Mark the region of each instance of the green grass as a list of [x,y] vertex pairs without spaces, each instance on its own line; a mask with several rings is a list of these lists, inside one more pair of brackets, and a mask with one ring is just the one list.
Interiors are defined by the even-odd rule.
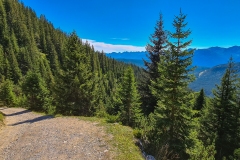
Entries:
[[4,116],[0,111],[0,122],[3,122]]
[[79,119],[87,121],[96,122],[98,122],[100,126],[104,126],[105,127],[107,135],[113,138],[106,137],[106,140],[110,146],[112,152],[116,154],[115,155],[114,160],[141,160],[145,159],[143,158],[140,150],[135,144],[135,140],[132,128],[125,126],[123,126],[117,123],[108,123],[106,119],[102,118],[92,117],[79,117]]
[[113,147],[114,145],[115,150],[112,151],[114,151],[118,154],[117,155],[114,159],[119,160],[143,160],[143,158],[140,150],[135,144],[134,140],[133,129],[129,127],[120,125],[121,124],[111,124],[109,123],[105,124],[105,125],[108,133],[113,135],[112,141],[111,139],[109,142]]
[[[104,124],[106,122],[105,119],[96,117],[89,117],[79,116],[78,118],[81,120],[93,122],[101,122],[99,123]],[[72,116],[71,115],[71,117],[72,117]]]
[[0,112],[0,128],[4,125],[3,121],[5,117],[4,116],[2,112]]

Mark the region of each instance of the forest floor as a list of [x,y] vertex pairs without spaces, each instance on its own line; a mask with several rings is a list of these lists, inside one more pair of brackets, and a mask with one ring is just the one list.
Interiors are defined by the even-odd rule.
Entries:
[[5,116],[5,126],[0,129],[0,159],[5,160],[23,160],[32,159],[36,160],[39,159],[44,160],[55,159],[60,160],[73,159],[84,160],[113,159],[116,154],[109,144],[106,143],[113,137],[105,131],[104,126],[98,125],[98,123],[79,119],[76,117],[61,117],[53,118],[53,117],[36,113],[20,108],[0,108],[0,110]]

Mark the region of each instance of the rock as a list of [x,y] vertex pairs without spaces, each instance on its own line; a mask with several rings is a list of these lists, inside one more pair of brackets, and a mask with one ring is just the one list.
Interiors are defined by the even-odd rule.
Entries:
[[147,155],[146,158],[146,160],[157,160],[151,155]]
[[104,153],[108,152],[108,150],[104,150]]

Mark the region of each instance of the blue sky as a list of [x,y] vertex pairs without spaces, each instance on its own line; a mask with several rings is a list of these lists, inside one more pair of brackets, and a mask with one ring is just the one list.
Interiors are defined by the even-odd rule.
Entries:
[[191,47],[200,48],[206,48],[214,46],[224,47],[228,47],[236,45],[240,45],[240,0],[66,0],[21,0],[25,5],[30,7],[35,10],[38,16],[44,14],[49,21],[53,23],[56,28],[60,28],[65,32],[69,33],[75,30],[79,36],[79,37],[92,43],[97,50],[103,50],[108,53],[114,51],[118,52],[125,51],[140,51],[145,50],[145,46],[149,41],[149,37],[154,31],[154,27],[159,17],[159,13],[163,13],[164,25],[165,29],[173,32],[172,23],[175,15],[178,15],[181,7],[183,13],[187,15],[188,28],[189,28],[193,31],[189,38],[193,40]]

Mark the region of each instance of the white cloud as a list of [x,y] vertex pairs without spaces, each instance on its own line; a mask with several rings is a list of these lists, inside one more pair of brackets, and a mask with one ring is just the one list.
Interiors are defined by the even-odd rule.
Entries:
[[133,51],[144,51],[146,50],[145,47],[136,46],[130,45],[120,45],[110,44],[102,42],[97,42],[94,40],[86,39],[82,39],[83,42],[89,41],[87,42],[91,44],[92,45],[93,45],[95,50],[102,51],[102,50],[106,53],[116,52]]
[[121,40],[126,41],[131,39],[128,38],[112,38],[110,39],[117,40]]

